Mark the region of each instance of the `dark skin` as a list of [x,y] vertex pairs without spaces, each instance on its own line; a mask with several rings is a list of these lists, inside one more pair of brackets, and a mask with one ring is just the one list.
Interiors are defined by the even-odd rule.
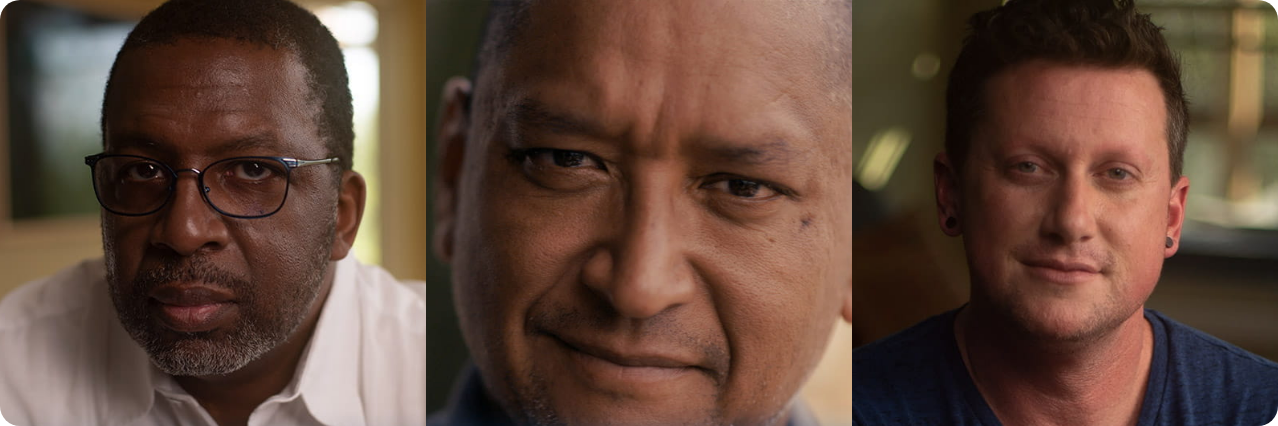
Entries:
[[452,263],[454,293],[463,335],[490,392],[517,422],[559,424],[785,424],[793,397],[817,363],[839,316],[850,319],[851,175],[851,110],[820,72],[829,44],[820,14],[830,12],[818,2],[662,2],[543,1],[532,4],[528,21],[508,55],[481,76],[474,92],[464,78],[449,81],[440,129],[441,163],[437,221],[437,252]]
[[[108,264],[119,283],[128,283],[163,258],[203,259],[226,273],[252,283],[254,306],[237,304],[213,335],[233,330],[254,313],[293,309],[301,315],[299,324],[284,341],[240,369],[225,375],[174,378],[221,426],[244,425],[255,408],[289,384],[310,338],[333,281],[334,261],[344,258],[353,244],[364,209],[365,182],[357,172],[344,171],[335,186],[333,165],[303,167],[293,171],[287,200],[278,213],[261,219],[235,219],[219,214],[203,201],[192,178],[182,174],[173,198],[160,212],[136,218],[103,213]],[[173,44],[148,47],[128,53],[120,59],[104,132],[107,153],[143,155],[163,161],[175,168],[200,168],[225,157],[253,155],[319,159],[329,155],[316,125],[318,106],[309,100],[305,69],[292,52],[220,39],[182,39]],[[319,296],[307,307],[285,304],[305,302],[288,297],[294,286],[313,285]],[[310,266],[318,260],[324,263],[322,276]],[[313,282],[302,282],[301,276],[317,277]],[[334,224],[331,235],[324,224]]]

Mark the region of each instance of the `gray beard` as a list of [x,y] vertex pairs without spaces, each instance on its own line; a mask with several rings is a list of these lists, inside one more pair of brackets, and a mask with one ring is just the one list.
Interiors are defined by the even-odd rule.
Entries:
[[[115,275],[114,242],[105,236],[108,227],[104,226],[104,243],[108,288],[120,322],[128,333],[148,354],[153,364],[162,371],[173,376],[205,376],[226,375],[239,370],[285,342],[303,322],[321,290],[335,227],[329,225],[327,235],[322,244],[306,245],[318,249],[300,262],[307,265],[294,283],[284,286],[284,295],[260,295],[258,287],[243,279],[228,274],[204,257],[180,258],[173,256],[162,259],[159,267],[139,272],[132,282],[122,286]],[[181,333],[158,326],[147,309],[146,291],[157,285],[173,281],[200,281],[220,284],[236,292],[239,297],[239,320],[226,331],[218,330],[207,332]],[[275,309],[264,308],[260,304],[274,297],[280,297],[281,304]]]

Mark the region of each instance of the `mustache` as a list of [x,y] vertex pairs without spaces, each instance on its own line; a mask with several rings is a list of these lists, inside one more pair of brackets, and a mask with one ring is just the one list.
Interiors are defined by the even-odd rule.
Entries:
[[251,294],[251,284],[245,279],[220,268],[206,257],[199,257],[183,258],[175,256],[164,256],[155,258],[155,265],[139,271],[133,282],[133,289],[141,294],[146,294],[157,287],[174,282],[199,282],[219,286],[242,296],[247,296]]

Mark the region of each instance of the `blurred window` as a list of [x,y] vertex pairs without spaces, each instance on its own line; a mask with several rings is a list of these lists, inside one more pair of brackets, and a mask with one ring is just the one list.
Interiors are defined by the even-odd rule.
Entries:
[[106,79],[116,52],[135,23],[93,16],[71,9],[20,0],[7,6],[3,12],[8,84],[8,172],[10,213],[13,221],[73,215],[97,215],[98,211],[87,169],[78,158],[101,151],[100,111]]
[[1162,27],[1173,50],[1181,55],[1186,90],[1190,103],[1191,125],[1184,172],[1192,180],[1187,212],[1187,239],[1206,231],[1228,229],[1278,230],[1278,17],[1270,6],[1257,0],[1143,0],[1138,6]]

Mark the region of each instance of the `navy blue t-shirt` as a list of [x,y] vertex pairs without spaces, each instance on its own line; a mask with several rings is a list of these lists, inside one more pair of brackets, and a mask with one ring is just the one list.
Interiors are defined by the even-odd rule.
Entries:
[[[1232,425],[1255,426],[1267,424],[1278,412],[1278,364],[1255,355],[1147,309],[1144,315],[1153,328],[1154,347],[1147,388],[1137,425]],[[930,318],[908,329],[853,351],[854,425],[1001,425],[971,379],[963,363],[953,332],[954,310]]]

